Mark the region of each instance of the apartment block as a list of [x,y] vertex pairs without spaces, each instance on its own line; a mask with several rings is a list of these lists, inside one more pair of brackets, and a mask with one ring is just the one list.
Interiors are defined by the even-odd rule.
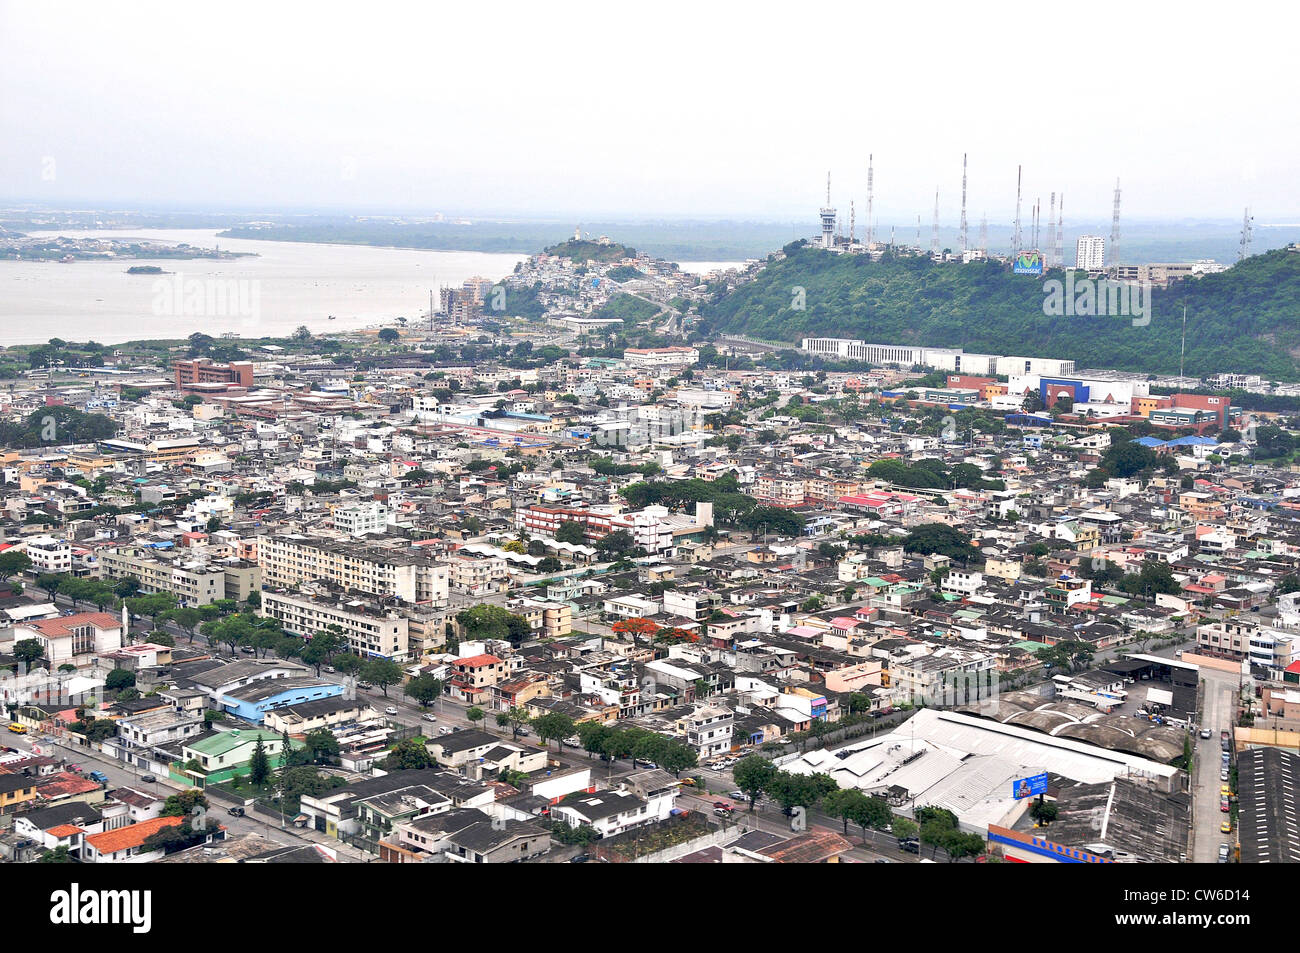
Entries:
[[264,584],[270,588],[289,587],[305,581],[325,580],[341,588],[379,596],[391,596],[406,602],[431,604],[440,608],[448,603],[452,567],[419,554],[349,543],[313,539],[299,535],[262,537],[258,554]]
[[338,602],[308,594],[298,594],[281,591],[263,591],[259,612],[261,616],[277,619],[288,633],[305,637],[310,637],[332,625],[339,626],[351,652],[360,656],[405,659],[409,653],[408,621],[394,612],[379,612],[360,600]]

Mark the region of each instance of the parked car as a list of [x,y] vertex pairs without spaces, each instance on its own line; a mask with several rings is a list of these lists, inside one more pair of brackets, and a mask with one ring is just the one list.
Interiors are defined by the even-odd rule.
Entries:
[[898,840],[898,845],[899,849],[910,853],[919,854],[920,842],[916,839]]
[[1225,782],[1229,780],[1230,776],[1230,772],[1228,767],[1225,766],[1221,768],[1220,777],[1221,781]]
[[738,790],[734,790],[729,792],[728,791],[728,796],[736,800],[743,801],[747,800],[747,796],[742,792]]
[[1212,737],[1212,733],[1211,729],[1207,728],[1203,728],[1200,733],[1200,737],[1204,739],[1208,739]]
[[451,733],[452,729],[446,726],[439,726],[439,734],[443,735]]
[[92,771],[87,774],[90,779],[102,784],[107,784],[109,780],[108,776],[102,772],[98,771]]
[[570,858],[570,863],[583,863],[587,862],[589,858],[588,855],[580,854]]
[[142,775],[140,779],[142,783],[156,783],[156,777],[150,774]]
[[336,672],[336,669],[332,666],[328,665],[324,667],[324,671],[332,674]]
[[421,716],[422,720],[430,722],[436,722],[437,720],[436,716],[431,713],[426,713]]
[[1226,813],[1231,810],[1230,799],[1225,796],[1221,796],[1220,803],[1220,811]]
[[1218,863],[1228,863],[1230,858],[1230,848],[1228,844],[1222,844],[1219,846],[1218,859]]
[[389,706],[384,709],[386,715],[397,716],[399,713],[398,709],[394,706]]
[[723,808],[714,808],[713,815],[721,817],[728,817],[732,816],[732,812],[730,808],[725,809]]
[[1230,818],[1225,818],[1221,824],[1221,833],[1231,833],[1232,829],[1232,823]]
[[731,811],[734,809],[733,805],[725,801],[714,801],[712,805],[715,810],[720,810]]
[[8,731],[19,734],[26,734],[28,730],[26,726],[16,722],[11,722],[8,726]]
[[232,807],[228,810],[228,815],[236,817],[241,817],[245,816],[245,808],[238,806]]

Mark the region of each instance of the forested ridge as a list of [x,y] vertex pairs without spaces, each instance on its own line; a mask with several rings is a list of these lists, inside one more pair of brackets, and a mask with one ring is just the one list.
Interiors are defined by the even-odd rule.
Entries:
[[[796,341],[805,336],[849,337],[876,343],[960,347],[970,352],[1071,358],[1081,367],[1104,367],[1150,373],[1178,373],[1183,303],[1187,306],[1186,372],[1197,376],[1223,372],[1258,373],[1269,379],[1300,380],[1300,254],[1282,249],[1251,257],[1220,273],[1179,281],[1151,293],[1151,322],[1139,327],[1125,316],[1045,316],[1045,280],[1066,280],[1060,269],[1039,277],[1012,274],[1010,266],[995,262],[937,263],[923,256],[889,256],[874,262],[862,255],[842,255],[798,244],[786,247],[786,258],[771,262],[757,278],[715,298],[702,308],[704,333],[738,332],[764,339]],[[797,289],[804,288],[804,307],[800,310]]]

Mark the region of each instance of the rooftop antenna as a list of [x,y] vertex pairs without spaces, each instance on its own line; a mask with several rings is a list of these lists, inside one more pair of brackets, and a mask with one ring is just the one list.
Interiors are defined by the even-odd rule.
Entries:
[[1022,166],[1018,165],[1017,184],[1017,193],[1015,214],[1013,236],[1013,258],[1018,256],[1021,245],[1021,192]]
[[1119,253],[1121,196],[1120,181],[1117,176],[1113,202],[1112,230],[1110,245],[1112,266],[1118,268],[1120,261]]
[[1241,261],[1248,257],[1250,253],[1249,249],[1252,238],[1253,228],[1252,226],[1253,220],[1248,207],[1244,211],[1240,240],[1240,244],[1238,256],[1238,261]]
[[934,212],[931,242],[931,254],[937,257],[940,253],[939,222],[939,192],[936,188]]
[[961,204],[960,221],[960,249],[963,254],[968,250],[967,221],[967,156],[964,152],[963,162]]
[[869,247],[873,238],[873,155],[869,154],[869,160],[867,186],[867,207],[866,211],[867,219],[867,232],[866,241]]

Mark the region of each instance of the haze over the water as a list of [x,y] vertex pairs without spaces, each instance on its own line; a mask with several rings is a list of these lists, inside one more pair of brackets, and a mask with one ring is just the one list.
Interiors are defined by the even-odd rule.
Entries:
[[1016,165],[1023,162],[1025,205],[1063,191],[1067,216],[1108,219],[1115,178],[1123,180],[1125,219],[1239,218],[1249,205],[1261,224],[1300,216],[1293,165],[1300,141],[1295,112],[1278,99],[1294,86],[1292,36],[1266,9],[1225,20],[1222,5],[1093,3],[1089,7],[930,5],[923,17],[906,5],[826,4],[768,9],[746,4],[351,4],[30,3],[0,0],[0,201],[60,205],[312,208],[503,215],[742,217],[755,220],[802,218],[823,202],[827,168],[834,171],[832,200],[843,210],[853,198],[863,216],[867,154],[874,153],[878,219],[931,216],[936,186],[946,223],[957,217],[962,152],[969,153],[969,215],[1006,223],[1014,213]]

